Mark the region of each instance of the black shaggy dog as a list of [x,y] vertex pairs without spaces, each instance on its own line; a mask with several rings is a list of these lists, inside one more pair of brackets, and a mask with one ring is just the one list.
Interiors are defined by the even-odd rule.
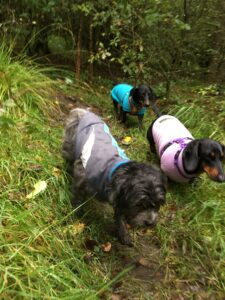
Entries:
[[[116,84],[111,91],[111,97],[113,101],[114,109],[116,114],[123,123],[127,122],[126,121],[126,117],[127,113],[133,115],[137,115],[138,119],[139,128],[142,129],[143,127],[142,123],[145,112],[147,107],[151,106],[155,113],[158,113],[158,110],[155,104],[156,100],[156,96],[151,87],[144,84],[139,85],[138,87],[134,87],[131,85],[124,83]],[[118,113],[118,107],[119,106],[120,110]]]
[[157,167],[129,160],[110,133],[106,124],[95,114],[87,110],[77,108],[72,110],[69,115],[66,124],[62,152],[68,166],[68,170],[72,176],[73,203],[78,206],[84,202],[85,198],[91,195],[96,195],[99,199],[107,201],[113,205],[116,229],[120,242],[127,245],[132,245],[132,241],[130,236],[126,227],[126,222],[132,226],[149,226],[156,225],[159,208],[165,201],[165,193],[166,177]]
[[225,154],[225,146],[218,142],[208,138],[195,139],[184,125],[176,118],[170,115],[162,115],[154,121],[147,131],[147,138],[150,144],[150,148],[152,152],[157,152],[160,158],[161,168],[168,177],[173,180],[179,182],[187,182],[197,177],[200,173],[205,172],[207,173],[208,177],[214,181],[221,182],[225,182],[225,177],[222,164]]

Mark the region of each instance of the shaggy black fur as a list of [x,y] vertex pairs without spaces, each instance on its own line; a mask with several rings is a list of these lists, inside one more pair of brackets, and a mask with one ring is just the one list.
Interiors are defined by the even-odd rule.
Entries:
[[[132,161],[129,162],[118,167],[113,173],[111,179],[107,184],[106,190],[107,192],[107,199],[102,199],[112,204],[114,208],[114,215],[117,234],[121,243],[132,246],[132,240],[127,230],[126,223],[130,224],[132,226],[151,226],[156,224],[159,208],[165,201],[165,196],[166,176],[162,173],[158,167]],[[72,184],[73,202],[76,206],[80,206],[89,195],[96,195],[96,192],[87,180],[85,176],[85,170],[80,159],[74,160],[74,149],[76,141],[76,133],[79,120],[86,111],[79,109],[74,109],[69,115],[65,131],[62,153],[67,163],[69,172],[71,173],[73,180]]]
[[165,189],[167,180],[165,175],[156,167],[133,161],[127,164],[120,166],[114,173],[108,189],[109,201],[114,205],[116,227],[119,236],[122,243],[130,245],[132,244],[131,239],[125,225],[126,222],[132,226],[152,226],[156,224],[159,209],[165,202]]

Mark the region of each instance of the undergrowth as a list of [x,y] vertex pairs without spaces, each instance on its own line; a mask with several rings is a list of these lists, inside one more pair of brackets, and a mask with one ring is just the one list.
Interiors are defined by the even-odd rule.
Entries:
[[[60,151],[63,129],[63,116],[56,98],[56,87],[61,89],[61,93],[66,93],[79,99],[83,105],[86,104],[98,110],[108,124],[119,143],[124,136],[132,136],[132,143],[125,149],[128,156],[133,159],[158,164],[157,158],[148,152],[149,147],[145,138],[146,131],[140,132],[137,127],[137,119],[128,116],[128,128],[124,127],[116,121],[113,115],[109,94],[110,87],[102,85],[100,90],[83,83],[76,84],[64,81],[53,81],[43,74],[52,72],[47,69],[42,69],[23,59],[12,59],[10,54],[3,46],[0,50],[0,75],[1,79],[0,92],[0,202],[0,254],[0,294],[2,299],[97,299],[101,297],[109,298],[109,293],[118,276],[126,279],[124,285],[134,296],[127,299],[149,299],[144,289],[140,291],[136,288],[141,284],[125,274],[129,269],[121,268],[117,250],[104,254],[99,245],[110,240],[112,245],[116,242],[113,236],[107,232],[108,217],[100,210],[90,204],[88,210],[93,221],[87,225],[76,217],[75,210],[70,204],[69,181],[66,175]],[[165,270],[165,277],[155,281],[154,299],[222,299],[225,292],[225,223],[224,219],[225,205],[224,199],[225,193],[224,185],[213,182],[203,175],[192,184],[183,184],[170,183],[168,187],[167,203],[161,210],[159,223],[156,228],[148,233],[159,244],[160,256],[155,258]],[[174,87],[171,104],[166,100],[158,101],[162,109],[179,117],[187,126],[195,137],[210,137],[225,143],[224,125],[222,121],[224,110],[221,110],[221,97],[200,95],[195,91],[179,84],[179,88]],[[40,180],[48,184],[45,190],[33,197],[27,197]],[[155,117],[150,110],[144,120],[145,130]],[[140,251],[138,231],[133,233],[135,244],[134,251]],[[92,250],[84,247],[87,241],[98,241]],[[197,293],[200,298],[194,298]],[[181,295],[184,298],[175,298]]]
[[[44,74],[46,70],[41,69],[24,60],[14,60],[1,48],[0,55],[1,77],[0,96],[0,125],[1,129],[0,148],[0,225],[0,253],[0,291],[1,299],[72,299],[97,299],[97,295],[108,282],[107,274],[102,275],[98,270],[98,261],[96,260],[94,271],[85,262],[84,257],[85,253],[81,235],[83,226],[74,217],[74,212],[69,200],[69,183],[65,175],[60,152],[62,136],[62,123],[59,118],[60,112],[55,103],[54,83]],[[40,181],[46,182],[47,186],[46,190],[32,198],[27,197],[34,188],[34,184]]]

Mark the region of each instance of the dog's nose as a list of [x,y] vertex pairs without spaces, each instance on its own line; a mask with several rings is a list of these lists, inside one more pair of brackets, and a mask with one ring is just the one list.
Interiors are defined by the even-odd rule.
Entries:
[[148,98],[144,100],[144,105],[147,107],[151,106],[150,105],[150,100]]
[[146,223],[143,225],[147,226],[151,226],[155,225],[155,223],[151,221],[147,220],[146,219],[144,223]]
[[158,195],[157,198],[159,204],[164,204],[165,200],[165,194],[162,193]]
[[158,217],[158,213],[154,211],[152,211],[150,216],[144,221],[144,225],[147,226],[155,226],[157,222]]
[[158,220],[150,220],[152,221],[146,220],[144,225],[148,227],[154,227],[156,225],[157,221]]
[[224,182],[225,180],[225,175],[221,174],[220,174],[217,176],[217,180],[220,182]]

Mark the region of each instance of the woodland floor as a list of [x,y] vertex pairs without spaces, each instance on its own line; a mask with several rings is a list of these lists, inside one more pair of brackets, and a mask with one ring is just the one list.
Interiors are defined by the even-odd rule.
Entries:
[[[189,257],[186,260],[186,268],[193,268],[193,261],[189,266],[188,264],[192,258],[191,254],[187,254],[187,249],[180,249],[174,245],[173,254],[167,257],[161,247],[161,242],[157,235],[153,229],[134,231],[135,246],[131,248],[121,245],[114,237],[114,229],[112,215],[112,209],[106,205],[96,203],[95,211],[91,210],[90,214],[87,218],[87,222],[92,222],[92,225],[100,228],[100,241],[104,242],[108,239],[112,245],[110,252],[101,256],[100,260],[103,266],[110,263],[112,278],[118,276],[123,273],[120,279],[115,282],[112,286],[112,293],[103,293],[100,298],[116,300],[127,299],[132,300],[151,299],[171,299],[175,300],[194,299],[225,299],[225,295],[220,291],[212,291],[207,284],[206,275],[207,266],[199,264],[195,271],[199,272],[196,277],[183,279],[183,276],[179,277],[179,263],[175,260],[178,260],[186,255]],[[62,114],[62,121],[65,117],[70,109],[77,107],[87,107],[84,101],[78,97],[68,97],[62,94],[58,94],[57,98],[60,103]],[[96,254],[94,249],[98,248],[98,243],[94,240],[87,238],[87,243],[86,248],[89,252],[86,256],[86,260],[91,266]],[[162,226],[165,226],[174,219],[178,207],[174,204],[169,204],[169,209],[163,215]],[[100,115],[105,119],[107,118],[102,109],[94,105],[88,105],[92,111]],[[119,124],[119,126],[123,132],[124,128]],[[163,110],[165,105],[160,105]],[[184,268],[183,264],[180,268]],[[173,257],[174,261],[170,259]],[[110,120],[109,123],[114,121]]]

